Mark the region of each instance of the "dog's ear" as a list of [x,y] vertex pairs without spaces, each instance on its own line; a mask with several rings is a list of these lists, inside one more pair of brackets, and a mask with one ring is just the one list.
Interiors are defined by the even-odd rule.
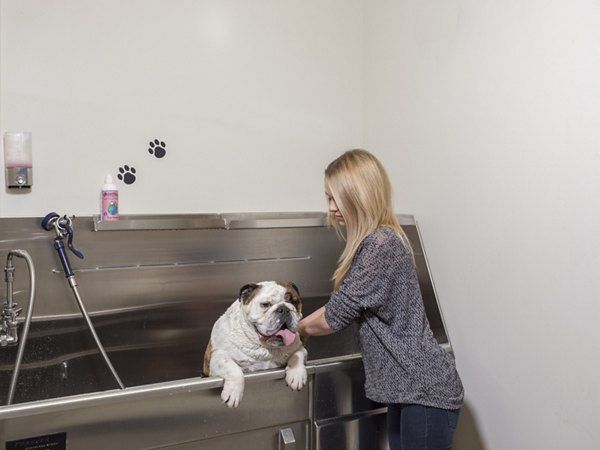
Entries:
[[299,289],[296,284],[290,281],[287,284],[295,290],[298,295],[299,297],[300,295]]
[[243,303],[247,303],[252,293],[259,287],[258,285],[254,283],[250,283],[243,286],[240,290],[239,296],[239,300]]
[[287,282],[282,284],[282,285],[286,287],[287,291],[285,295],[285,300],[293,305],[300,314],[302,313],[302,305],[301,301],[298,287],[292,282]]

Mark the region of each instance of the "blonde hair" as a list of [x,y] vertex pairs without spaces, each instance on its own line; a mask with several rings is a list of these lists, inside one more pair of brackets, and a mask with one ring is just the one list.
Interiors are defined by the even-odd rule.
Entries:
[[[361,149],[354,149],[346,152],[329,164],[325,171],[325,184],[343,217],[346,228],[346,245],[338,261],[338,265],[333,275],[334,289],[338,289],[348,274],[354,257],[364,238],[382,226],[387,226],[398,233],[409,250],[410,246],[407,239],[394,214],[392,204],[392,189],[386,170],[378,159],[368,151]],[[341,234],[340,226],[335,219],[335,215],[329,212],[329,222]]]

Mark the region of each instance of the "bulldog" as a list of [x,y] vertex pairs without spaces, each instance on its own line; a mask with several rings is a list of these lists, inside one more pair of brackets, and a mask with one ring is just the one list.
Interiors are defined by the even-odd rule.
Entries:
[[240,289],[239,297],[213,325],[210,340],[205,352],[203,371],[204,376],[217,376],[225,379],[220,399],[229,407],[237,407],[242,399],[244,391],[244,373],[260,370],[286,366],[285,382],[293,390],[300,390],[308,380],[305,365],[307,353],[297,331],[298,324],[302,316],[301,312],[302,306],[298,288],[292,282],[280,283],[269,280],[257,283],[247,284]]

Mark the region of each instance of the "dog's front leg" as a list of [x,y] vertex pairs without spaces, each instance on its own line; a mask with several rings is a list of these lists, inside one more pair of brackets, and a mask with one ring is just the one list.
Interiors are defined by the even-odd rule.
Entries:
[[285,379],[288,386],[293,390],[298,391],[306,384],[307,378],[307,373],[305,365],[305,361],[308,353],[304,347],[300,347],[297,351],[292,354],[288,360],[286,368],[286,374]]
[[221,397],[222,401],[229,407],[237,407],[241,401],[243,396],[245,384],[243,371],[237,363],[225,352],[216,350],[212,353],[210,364],[210,375],[222,377],[224,381]]

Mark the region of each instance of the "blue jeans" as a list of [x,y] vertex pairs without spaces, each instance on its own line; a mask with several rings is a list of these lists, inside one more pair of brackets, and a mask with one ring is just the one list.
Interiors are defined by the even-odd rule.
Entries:
[[460,409],[454,410],[448,410],[411,404],[388,404],[387,426],[389,446],[390,450],[452,450],[453,437],[459,417]]

